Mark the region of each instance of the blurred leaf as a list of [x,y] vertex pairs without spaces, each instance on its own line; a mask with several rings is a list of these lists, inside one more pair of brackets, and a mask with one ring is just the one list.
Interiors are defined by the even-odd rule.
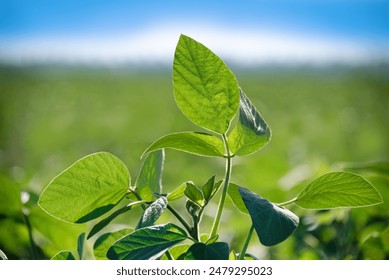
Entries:
[[199,243],[195,243],[189,248],[187,253],[185,257],[186,260],[228,260],[229,258],[229,247],[228,243],[222,242],[217,242],[215,243],[209,244]]
[[179,186],[170,193],[167,196],[168,201],[172,201],[180,198],[184,196],[185,191],[187,182],[185,182]]
[[95,242],[93,247],[93,251],[96,259],[99,260],[106,260],[108,259],[106,255],[110,247],[117,241],[121,238],[128,235],[129,234],[135,230],[131,229],[128,229],[127,228],[112,232],[106,233],[100,236]]
[[51,260],[75,260],[75,258],[73,254],[71,253],[73,252],[67,251],[61,251],[56,254],[56,255],[51,258]]
[[278,206],[263,198],[251,191],[243,187],[239,187],[239,191],[242,197],[242,199],[250,214],[253,225],[262,244],[266,246],[273,246],[283,241],[291,235],[298,225],[299,219],[297,216],[288,210]]
[[233,129],[228,139],[231,151],[235,154],[239,156],[247,155],[253,153],[257,151],[266,145],[269,141],[271,137],[271,133],[270,129],[266,123],[257,110],[241,89],[240,94],[239,119],[238,125]]
[[202,156],[224,156],[224,145],[222,141],[217,137],[209,134],[197,132],[180,132],[167,135],[162,137],[156,141],[150,146],[146,150],[143,155],[147,154],[158,149],[169,148],[186,152]]
[[360,207],[373,205],[382,203],[382,198],[375,188],[361,176],[355,174],[343,172],[331,172],[333,173],[328,173],[318,178],[308,185],[297,197],[295,203],[302,208],[311,209],[324,209],[344,207]]
[[114,212],[109,216],[105,218],[93,226],[93,227],[88,235],[87,239],[91,238],[93,236],[105,227],[110,223],[117,217],[122,214],[127,212],[133,208],[133,207],[144,204],[146,202],[144,201],[136,201],[126,205]]
[[389,176],[389,161],[377,161],[373,162],[355,163],[346,163],[342,164],[342,168],[348,171],[355,172],[369,172],[381,175],[388,176]]
[[187,182],[186,185],[185,194],[188,199],[200,206],[202,206],[204,203],[204,197],[202,191],[193,184],[189,182]]
[[79,160],[52,180],[42,193],[38,203],[40,207],[55,217],[73,223],[83,223],[96,218],[102,215],[114,207],[124,196],[128,190],[130,181],[129,172],[123,163],[116,157],[111,154],[104,152],[94,153]]
[[161,194],[162,190],[162,175],[164,159],[164,153],[163,149],[161,149],[148,154],[143,164],[139,175],[135,184],[136,188],[136,191],[143,200],[153,200],[154,198],[153,193]]
[[137,228],[137,229],[141,228],[148,227],[154,224],[154,223],[160,216],[163,213],[167,206],[168,202],[166,198],[162,196],[152,203],[144,212],[141,218],[138,223]]
[[0,213],[6,216],[10,216],[21,213],[21,209],[22,205],[20,195],[21,197],[19,184],[11,180],[4,175],[0,174]]
[[241,194],[239,190],[240,187],[238,185],[231,183],[230,184],[228,188],[228,194],[236,208],[237,208],[242,212],[246,214],[249,214],[249,212],[242,198]]
[[239,106],[239,89],[238,84],[234,75],[219,57],[206,47],[200,43],[184,35],[181,35],[175,51],[173,70],[174,96],[177,104],[185,116],[189,118],[194,123],[199,126],[221,134],[225,133]]
[[149,259],[176,244],[188,238],[184,230],[173,224],[170,223],[162,225],[157,225],[139,229],[122,238],[111,246],[106,256],[110,259],[123,260],[144,260]]

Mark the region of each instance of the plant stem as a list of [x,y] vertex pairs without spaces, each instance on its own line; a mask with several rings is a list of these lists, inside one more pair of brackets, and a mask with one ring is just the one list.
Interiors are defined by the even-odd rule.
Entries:
[[168,250],[165,252],[165,254],[169,261],[170,260],[174,260],[173,256],[172,256]]
[[33,259],[37,260],[38,259],[38,255],[37,250],[35,243],[33,239],[31,223],[30,222],[27,211],[22,211],[24,218],[26,226],[28,230],[29,242],[30,240],[30,246],[31,252]]
[[219,203],[217,213],[213,224],[212,229],[210,236],[211,237],[216,235],[219,227],[222,213],[224,206],[225,201],[230,180],[232,169],[232,156],[229,149],[228,142],[227,138],[225,134],[222,135],[225,148],[227,154],[226,159],[226,168],[224,184],[221,197]]
[[277,206],[285,206],[293,203],[297,201],[297,197],[294,198],[288,201],[277,204]]
[[191,236],[192,234],[192,228],[190,226],[182,217],[172,206],[168,205],[167,204],[167,209],[178,219],[188,232]]
[[244,258],[246,254],[247,249],[254,230],[254,226],[252,224],[248,233],[244,244],[241,252],[239,258],[239,260],[244,260]]

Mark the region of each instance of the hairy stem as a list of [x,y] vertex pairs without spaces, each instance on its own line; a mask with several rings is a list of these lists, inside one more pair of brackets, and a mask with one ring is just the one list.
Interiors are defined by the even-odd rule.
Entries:
[[229,149],[228,142],[227,138],[225,134],[223,134],[223,141],[224,143],[227,156],[226,157],[226,169],[224,183],[221,197],[219,203],[217,213],[213,224],[212,229],[210,236],[211,237],[216,235],[220,224],[221,217],[223,210],[226,197],[231,175],[232,169],[232,156]]
[[244,258],[246,254],[247,249],[254,230],[254,225],[251,225],[250,229],[248,233],[244,244],[242,248],[242,250],[239,257],[240,260],[244,260]]

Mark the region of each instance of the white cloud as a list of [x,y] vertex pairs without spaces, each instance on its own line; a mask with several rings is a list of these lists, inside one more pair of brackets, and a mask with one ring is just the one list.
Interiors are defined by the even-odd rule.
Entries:
[[181,32],[201,42],[224,59],[246,65],[251,65],[269,63],[290,64],[301,63],[315,64],[338,63],[363,63],[375,59],[389,58],[388,48],[378,48],[365,43],[339,38],[330,38],[292,33],[288,34],[284,32],[257,30],[243,30],[191,25],[185,26],[173,26],[163,25],[156,28],[145,29],[138,33],[109,38],[89,37],[85,36],[68,38],[49,36],[51,37],[17,38],[0,43],[0,60],[17,63],[30,62],[100,63],[107,64],[134,63],[171,63],[175,47]]

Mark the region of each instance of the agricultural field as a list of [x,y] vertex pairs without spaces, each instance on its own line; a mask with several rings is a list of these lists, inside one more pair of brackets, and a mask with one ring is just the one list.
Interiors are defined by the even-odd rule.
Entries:
[[[233,159],[232,181],[251,188],[272,201],[286,201],[296,196],[309,181],[329,171],[344,170],[364,175],[381,193],[384,203],[366,208],[312,211],[294,206],[293,211],[300,216],[300,225],[289,239],[273,247],[263,247],[255,235],[247,251],[259,259],[389,259],[389,102],[389,66],[376,64],[362,67],[329,66],[325,67],[264,67],[248,69],[230,65],[244,91],[267,122],[272,132],[272,139],[265,148],[243,160],[238,157]],[[100,151],[107,151],[119,157],[126,165],[134,179],[140,171],[142,154],[150,144],[163,135],[178,131],[205,131],[190,122],[180,111],[174,101],[171,69],[165,66],[151,67],[97,67],[49,66],[0,66],[0,248],[11,259],[48,259],[61,250],[76,250],[77,236],[93,226],[93,221],[86,224],[70,224],[53,218],[37,206],[38,196],[54,177],[81,157]],[[184,182],[192,180],[201,185],[214,174],[219,179],[223,178],[224,162],[167,149],[163,177],[163,191],[169,192]],[[249,216],[236,213],[229,198],[222,217],[220,237],[236,247],[242,247],[250,222]],[[111,230],[135,226],[138,221],[124,215],[111,226]],[[217,205],[209,205],[203,219],[206,232]],[[86,255],[93,260],[93,239],[86,242]],[[10,195],[1,195],[4,186],[18,190]],[[169,213],[164,213],[158,221],[170,220]],[[177,202],[176,209],[186,208]],[[20,196],[24,215],[20,213]]]

